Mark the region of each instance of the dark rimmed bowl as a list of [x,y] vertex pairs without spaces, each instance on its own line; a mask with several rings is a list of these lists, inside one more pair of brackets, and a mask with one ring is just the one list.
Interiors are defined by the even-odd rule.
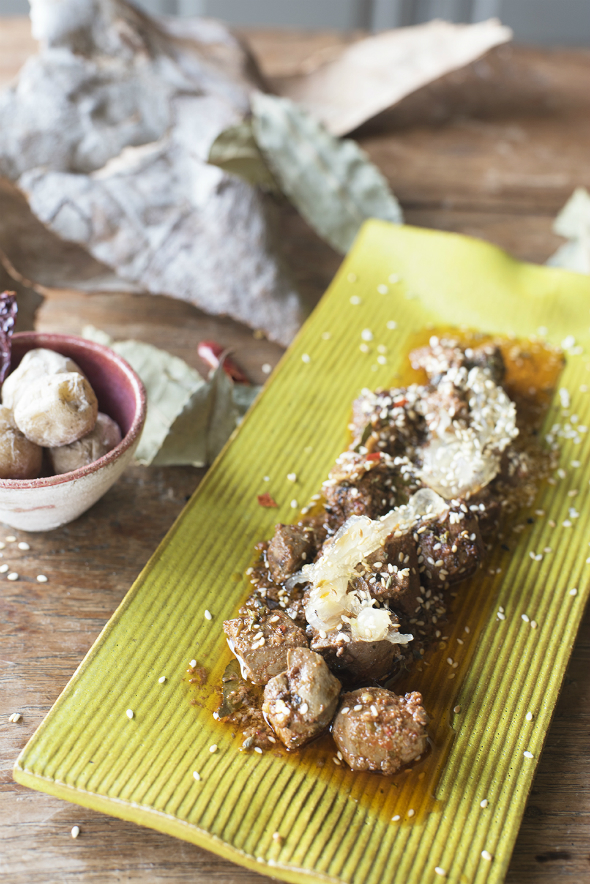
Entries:
[[146,412],[146,395],[142,382],[127,362],[107,347],[81,338],[67,335],[23,332],[13,335],[11,371],[17,367],[26,352],[32,349],[43,348],[53,350],[73,359],[86,375],[97,396],[100,410],[114,419],[121,429],[123,439],[116,447],[93,463],[68,473],[29,480],[0,479],[0,521],[15,528],[31,532],[51,530],[72,521],[88,509],[111,487],[131,461],[143,428]]

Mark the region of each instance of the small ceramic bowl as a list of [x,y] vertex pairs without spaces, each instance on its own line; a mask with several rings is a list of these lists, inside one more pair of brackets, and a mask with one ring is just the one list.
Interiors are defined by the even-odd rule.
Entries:
[[113,485],[131,461],[144,424],[146,411],[146,397],[143,385],[138,376],[124,360],[105,346],[73,336],[23,332],[13,335],[11,371],[16,368],[27,351],[37,348],[44,348],[56,351],[74,360],[88,378],[97,396],[100,410],[115,420],[121,429],[123,439],[115,448],[93,463],[68,473],[29,480],[0,479],[0,520],[10,526],[26,531],[34,532],[51,530],[70,522],[87,510]]

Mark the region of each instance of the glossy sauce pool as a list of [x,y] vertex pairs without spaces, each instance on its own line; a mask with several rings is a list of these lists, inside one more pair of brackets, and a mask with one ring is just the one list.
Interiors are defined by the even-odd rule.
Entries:
[[[417,823],[441,803],[435,798],[437,785],[455,735],[454,725],[462,715],[458,699],[462,680],[469,667],[482,626],[491,616],[507,560],[513,553],[519,535],[511,533],[509,542],[504,541],[505,526],[501,526],[499,536],[488,552],[480,569],[473,577],[453,587],[447,602],[448,621],[440,623],[441,638],[431,645],[421,660],[392,687],[397,694],[419,690],[431,721],[429,726],[430,750],[421,759],[392,776],[384,776],[378,773],[352,771],[337,756],[337,747],[328,733],[295,752],[287,752],[279,741],[271,751],[287,765],[295,766],[313,780],[327,779],[352,801],[371,808],[372,812],[401,824]],[[539,431],[563,366],[562,354],[538,341],[520,341],[452,329],[429,329],[416,336],[407,351],[425,345],[433,334],[442,337],[449,335],[471,347],[492,341],[500,346],[506,365],[505,390],[517,404],[518,411],[532,437]],[[206,707],[213,713],[220,705],[220,687],[211,683],[200,685],[198,676],[190,686],[191,703]],[[412,383],[426,383],[425,373],[412,370],[406,357],[407,368],[391,379],[391,386],[406,386]],[[220,722],[220,728],[230,729],[235,737],[232,748],[239,752],[244,737],[233,722]],[[535,520],[529,511],[522,511],[511,520],[526,526]],[[228,648],[223,663],[224,667],[233,658]],[[251,586],[242,597],[236,611],[250,593]],[[242,574],[235,574],[236,582],[243,579]]]

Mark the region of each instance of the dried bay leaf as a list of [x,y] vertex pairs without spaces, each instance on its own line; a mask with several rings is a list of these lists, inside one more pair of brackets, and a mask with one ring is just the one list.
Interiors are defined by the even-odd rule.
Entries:
[[145,465],[173,466],[178,465],[206,466],[214,460],[261,388],[234,384],[220,365],[207,380],[181,359],[149,344],[134,340],[114,341],[108,334],[87,325],[82,332],[84,337],[107,346],[123,357],[139,375],[146,389],[147,399],[147,413],[145,426],[135,456],[136,460]]
[[573,194],[557,216],[553,225],[553,231],[568,240],[549,259],[546,263],[550,266],[559,267],[581,273],[590,274],[590,193],[584,188],[580,187],[575,190]]
[[273,192],[278,190],[276,183],[259,149],[254,136],[251,118],[237,125],[231,126],[220,133],[210,148],[208,159],[208,163],[215,165],[227,172],[238,175],[251,184]]
[[345,253],[350,247],[362,223],[372,217],[398,223],[403,221],[401,210],[383,175],[354,141],[346,139],[340,140],[331,135],[307,113],[290,100],[257,92],[252,95],[253,129],[257,143],[283,192],[317,233],[338,251]]

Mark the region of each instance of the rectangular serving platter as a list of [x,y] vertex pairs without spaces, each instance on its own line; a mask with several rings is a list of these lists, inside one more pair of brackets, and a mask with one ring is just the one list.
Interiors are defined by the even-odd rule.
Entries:
[[[123,601],[14,766],[15,779],[26,786],[185,839],[261,873],[292,882],[320,881],[406,884],[433,881],[496,882],[504,879],[526,800],[588,594],[590,509],[584,496],[590,480],[590,334],[590,277],[519,263],[489,244],[462,236],[372,221],[366,223],[330,288],[278,366],[265,389]],[[511,537],[510,552],[480,571],[476,587],[489,601],[478,627],[452,652],[460,663],[452,680],[442,652],[430,668],[443,702],[432,728],[435,737],[452,728],[454,738],[424,788],[414,774],[390,778],[352,773],[336,763],[316,767],[313,744],[299,756],[239,751],[242,738],[213,719],[214,693],[228,659],[221,621],[234,615],[245,592],[254,543],[271,535],[276,521],[291,522],[320,486],[337,455],[346,445],[351,402],[362,388],[391,385],[414,336],[426,328],[449,325],[526,338],[537,335],[568,350],[560,388],[544,424],[560,437],[561,465],[557,480],[542,489],[533,507],[544,514]],[[206,674],[206,685],[189,684],[186,665],[194,658]],[[260,507],[256,495],[269,492],[279,508]]]

